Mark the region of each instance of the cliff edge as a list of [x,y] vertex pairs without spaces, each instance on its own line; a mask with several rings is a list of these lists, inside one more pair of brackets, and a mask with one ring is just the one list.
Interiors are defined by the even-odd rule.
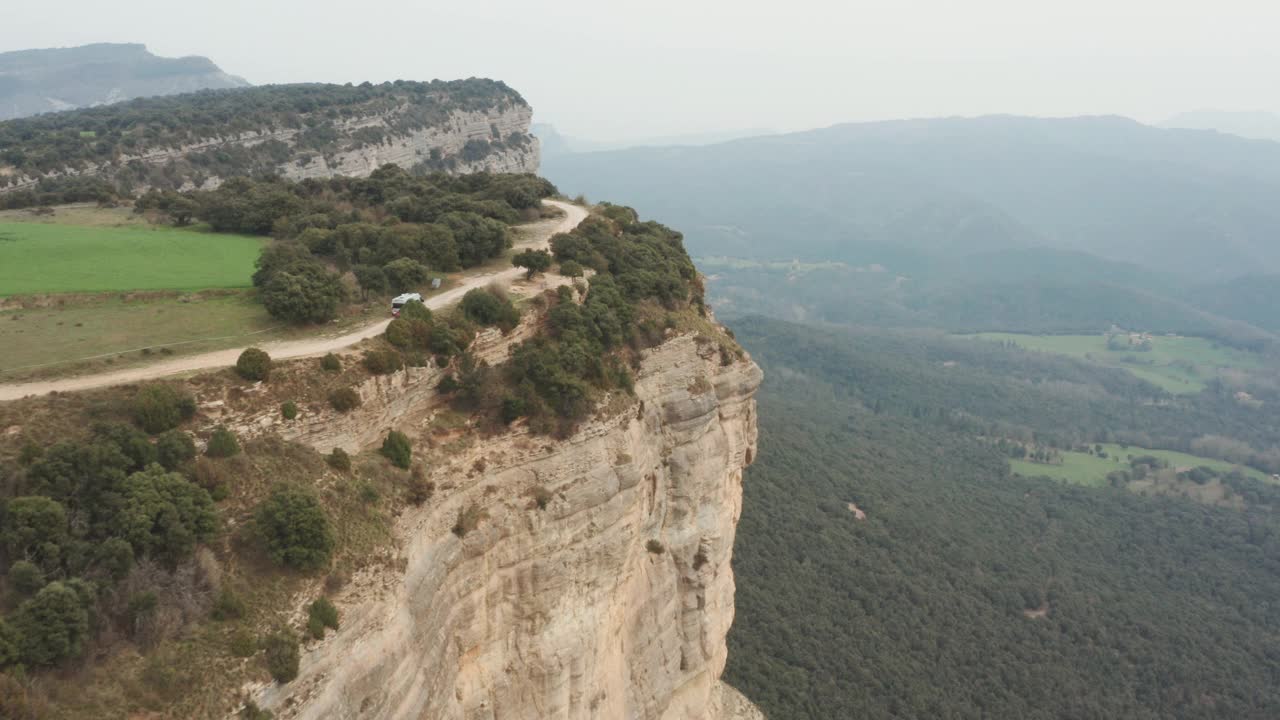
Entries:
[[[742,471],[754,458],[756,438],[755,393],[763,374],[748,358],[723,365],[715,346],[682,334],[644,353],[631,402],[587,423],[566,440],[555,440],[515,430],[458,449],[432,471],[439,499],[401,514],[396,525],[402,571],[382,567],[363,571],[335,598],[344,616],[342,631],[306,649],[299,678],[290,684],[245,688],[258,702],[281,718],[678,718],[745,717],[741,702],[725,702],[718,682],[726,660],[725,637],[733,618],[732,544],[741,506]],[[379,398],[414,398],[401,406],[399,427],[423,442],[438,401],[428,381],[405,386],[411,368],[398,377],[370,379],[400,389],[373,391],[361,411],[371,419],[382,413]],[[456,517],[468,507],[481,507],[486,519],[462,538],[453,531]],[[327,437],[324,444],[342,445],[342,439]]]

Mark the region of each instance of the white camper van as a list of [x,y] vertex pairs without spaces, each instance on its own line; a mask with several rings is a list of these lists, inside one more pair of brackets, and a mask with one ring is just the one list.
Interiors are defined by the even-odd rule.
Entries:
[[391,303],[392,316],[398,316],[401,310],[405,304],[411,301],[422,303],[422,296],[418,293],[407,293],[394,297]]

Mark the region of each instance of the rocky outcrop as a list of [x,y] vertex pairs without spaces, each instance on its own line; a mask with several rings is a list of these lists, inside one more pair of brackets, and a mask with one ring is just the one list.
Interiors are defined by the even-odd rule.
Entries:
[[[564,441],[533,435],[520,428],[480,441],[460,437],[435,454],[430,473],[439,490],[423,508],[406,510],[397,523],[401,562],[362,571],[339,595],[343,630],[305,649],[299,678],[286,685],[246,688],[259,704],[283,718],[485,719],[638,718],[661,720],[752,717],[749,706],[718,684],[726,659],[725,637],[733,618],[734,583],[730,560],[741,503],[742,472],[756,453],[755,395],[762,373],[748,358],[724,364],[715,342],[685,334],[644,353],[633,395],[603,403],[601,414]],[[315,427],[296,436],[319,447],[368,445],[393,425],[417,438],[418,451],[427,454],[434,414],[443,409],[427,369],[412,369],[362,388],[365,404],[351,425],[322,436]],[[483,518],[477,528],[460,536],[452,531],[461,511],[470,507]],[[503,354],[510,340],[491,337],[478,351]]]

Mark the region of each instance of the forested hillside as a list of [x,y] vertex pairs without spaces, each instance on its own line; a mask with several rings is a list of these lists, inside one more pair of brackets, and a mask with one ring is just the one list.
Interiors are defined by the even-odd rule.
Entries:
[[[1187,405],[1163,405],[1154,387],[1074,361],[914,334],[842,333],[754,318],[736,322],[737,335],[767,374],[760,398],[760,457],[744,478],[744,510],[734,554],[738,591],[727,676],[775,720],[842,717],[1019,718],[1264,718],[1280,713],[1275,642],[1280,623],[1273,599],[1280,586],[1280,492],[1258,483],[1242,510],[1140,493],[1122,483],[1089,488],[1012,475],[998,435],[1066,448],[1102,431],[1123,442],[1173,440],[1180,431],[1246,432],[1259,418],[1206,398]],[[1276,438],[1274,417],[1254,440]],[[1135,428],[1152,433],[1142,438],[1125,434]]]

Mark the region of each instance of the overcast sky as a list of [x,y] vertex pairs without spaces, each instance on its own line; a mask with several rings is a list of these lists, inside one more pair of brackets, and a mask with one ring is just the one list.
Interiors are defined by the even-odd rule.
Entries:
[[1154,123],[1183,110],[1210,109],[1280,111],[1280,1],[1245,0],[787,0],[767,3],[750,0],[465,0],[416,2],[307,0],[46,0],[36,3],[1,0],[0,50],[65,46],[104,41],[144,43],[163,56],[202,54],[253,83],[490,77],[504,80],[523,93],[536,110],[535,121],[552,123],[566,134],[613,140],[746,128],[799,129],[860,120],[1002,112],[1033,115],[1120,114]]

